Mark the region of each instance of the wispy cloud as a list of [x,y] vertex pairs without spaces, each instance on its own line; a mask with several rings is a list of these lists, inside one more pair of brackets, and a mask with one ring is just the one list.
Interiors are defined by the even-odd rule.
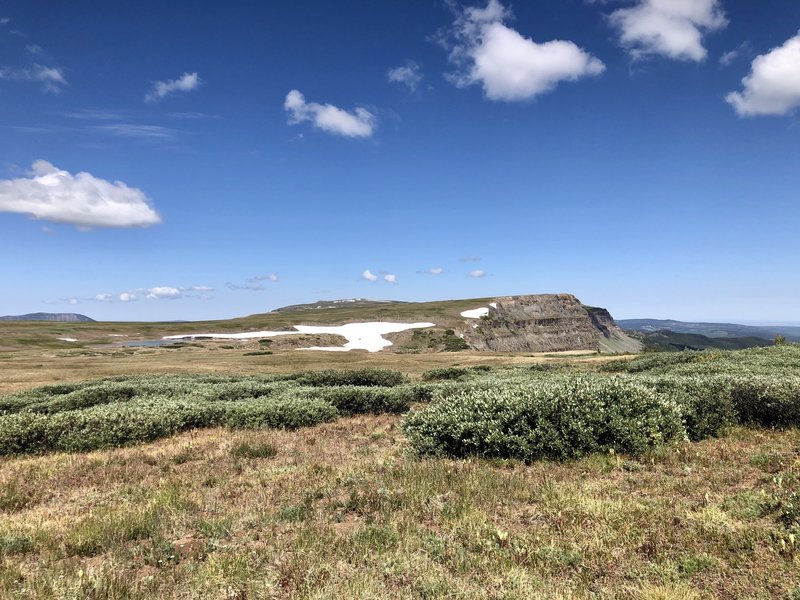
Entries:
[[61,69],[55,67],[38,64],[33,64],[29,66],[20,68],[4,67],[0,67],[0,79],[40,83],[43,91],[52,94],[59,94],[68,83]]
[[388,273],[383,276],[384,281],[391,284],[397,284],[397,278],[395,274]]
[[75,225],[82,228],[109,227],[144,227],[161,223],[161,219],[143,192],[120,181],[112,182],[96,177],[84,171],[75,175],[55,167],[47,161],[39,160],[34,163],[28,178],[0,180],[0,211],[24,214],[44,220]]
[[111,120],[121,120],[124,118],[120,113],[101,109],[85,109],[81,110],[63,113],[63,116],[73,119],[106,121]]
[[228,287],[233,290],[240,290],[261,291],[265,289],[264,284],[266,282],[277,282],[279,278],[275,273],[265,275],[258,275],[247,279],[243,284],[227,283]]
[[486,272],[485,271],[480,269],[475,269],[477,270],[473,270],[468,273],[468,277],[475,278],[482,278],[486,276]]
[[409,60],[404,65],[389,69],[386,74],[389,82],[400,84],[406,87],[412,92],[416,91],[423,78],[419,64],[413,61]]
[[[18,64],[0,65],[0,80],[37,83],[43,92],[53,94],[59,94],[68,83],[63,69],[59,67],[54,59],[48,55],[40,45],[22,42],[28,37],[23,33],[13,29],[8,31],[18,39],[10,44],[20,44],[19,51],[23,56]],[[11,20],[7,17],[2,17],[0,21],[0,26],[5,27]]]
[[434,267],[436,268],[430,268],[426,270],[417,271],[418,274],[425,274],[430,275],[437,276],[443,273],[445,269],[438,267]]
[[478,262],[482,260],[483,259],[479,256],[469,255],[471,256],[464,256],[459,258],[459,262],[465,263],[474,262]]
[[729,66],[738,60],[752,57],[754,53],[752,45],[749,41],[745,41],[733,49],[722,54],[719,60],[720,64],[725,67]]
[[628,50],[632,57],[636,59],[656,55],[678,60],[701,62],[707,57],[707,51],[703,44],[703,34],[724,28],[728,22],[719,0],[639,0],[635,6],[615,10],[609,17],[611,24],[618,30],[620,44]]
[[293,125],[309,121],[316,128],[332,134],[348,137],[368,138],[374,134],[377,126],[377,119],[374,114],[359,106],[350,112],[330,104],[320,104],[313,102],[306,102],[304,95],[299,90],[292,90],[287,94],[284,104],[285,111],[289,113],[289,124]]
[[195,90],[203,83],[197,72],[189,73],[187,72],[177,79],[164,81],[158,81],[154,82],[152,90],[147,94],[144,99],[146,103],[156,103],[168,96],[176,92],[187,92]]
[[174,138],[177,132],[173,129],[161,126],[153,125],[125,123],[117,123],[119,124],[98,125],[93,127],[94,130],[112,135],[129,138],[152,139],[161,139],[161,140]]
[[739,116],[744,117],[763,115],[780,116],[790,114],[800,106],[800,32],[783,44],[754,59],[751,66],[751,71],[742,81],[744,89],[740,92],[732,92],[726,96],[726,101],[731,104]]
[[438,39],[449,52],[449,59],[456,69],[448,78],[459,88],[477,84],[483,87],[486,98],[496,101],[526,101],[550,91],[563,82],[601,74],[606,66],[598,59],[582,49],[572,41],[556,40],[540,43],[528,38],[505,24],[513,15],[499,0],[489,0],[484,8],[468,7],[457,10],[457,17],[452,27]]

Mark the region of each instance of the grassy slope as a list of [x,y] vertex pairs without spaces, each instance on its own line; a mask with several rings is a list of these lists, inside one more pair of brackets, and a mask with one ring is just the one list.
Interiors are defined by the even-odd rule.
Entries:
[[389,304],[350,307],[346,305],[332,309],[305,310],[266,313],[225,320],[178,323],[136,322],[55,323],[51,322],[0,322],[0,351],[9,351],[28,346],[46,347],[55,349],[74,348],[74,343],[57,341],[58,337],[70,337],[78,339],[81,344],[100,344],[119,341],[119,338],[109,338],[109,334],[123,334],[132,339],[157,339],[163,336],[187,333],[234,332],[265,330],[278,330],[299,324],[314,325],[336,325],[351,322],[378,321],[392,321],[409,322],[429,320],[442,327],[449,327],[463,322],[459,312],[472,308],[485,306],[491,299],[470,299],[436,302]]
[[798,465],[800,434],[738,429],[728,438],[689,445],[634,461],[614,456],[598,456],[572,463],[521,464],[483,461],[415,460],[405,455],[397,417],[358,417],[299,432],[207,430],[139,447],[79,455],[54,455],[1,461],[0,597],[53,598],[572,598],[576,597],[660,599],[723,598],[786,598],[800,583],[800,555],[783,551],[775,521],[760,508],[774,488],[773,473]]

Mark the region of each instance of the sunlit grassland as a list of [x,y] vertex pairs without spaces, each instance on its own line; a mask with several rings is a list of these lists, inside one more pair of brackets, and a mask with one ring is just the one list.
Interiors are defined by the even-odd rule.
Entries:
[[[131,354],[126,377],[4,397],[4,419],[25,410],[45,415],[76,412],[66,424],[76,427],[67,447],[78,449],[94,443],[76,413],[96,410],[118,435],[144,414],[137,408],[167,409],[177,390],[187,397],[181,409],[211,406],[212,422],[227,424],[170,435],[171,430],[119,439],[122,444],[169,435],[144,444],[80,453],[53,453],[0,458],[0,598],[510,598],[690,599],[701,598],[800,598],[800,432],[798,428],[800,348],[788,347],[730,353],[714,352],[643,356],[632,362],[598,362],[592,357],[532,357],[462,353],[440,355],[350,354],[315,356],[300,351],[245,358],[240,349],[210,349],[203,346]],[[599,411],[607,410],[606,390],[628,394],[632,405],[658,409],[662,400],[679,405],[687,434],[633,445],[637,455],[593,450],[619,446],[600,426],[595,413],[570,400],[573,379],[580,397],[595,400]],[[436,427],[471,427],[456,399],[462,396],[482,425],[470,431],[495,440],[458,460],[434,454],[445,447],[432,444],[433,457],[422,456],[401,425],[434,414]],[[337,407],[301,430],[251,429],[249,405],[257,407],[268,397],[318,410],[321,400]],[[540,458],[551,455],[525,443],[551,424],[553,434],[601,436],[587,457],[556,461]],[[392,411],[424,397],[419,390],[432,392],[433,403],[418,403],[414,418],[391,414],[348,416],[374,407]],[[85,356],[85,374],[72,367],[61,372],[70,381],[98,376],[97,356]],[[172,371],[219,372],[225,376],[131,376]],[[351,373],[353,367],[398,367],[412,376],[381,372]],[[501,434],[510,423],[521,445],[508,449]],[[301,376],[271,377],[266,372],[296,372],[300,364],[313,370]],[[525,461],[494,457],[521,449],[534,459]],[[40,370],[47,383],[56,383],[53,359]],[[347,373],[315,371],[330,366],[347,367]],[[639,413],[612,416],[634,424]],[[310,356],[318,362],[290,363],[295,356]],[[564,394],[565,412],[549,393]],[[285,425],[280,409],[272,426]],[[764,428],[775,421],[786,430]],[[247,371],[259,377],[234,377]]]
[[362,416],[295,432],[205,430],[137,447],[84,454],[59,454],[2,461],[3,492],[0,502],[0,596],[12,598],[184,598],[436,598],[788,598],[800,583],[800,558],[770,509],[778,473],[800,469],[800,436],[797,431],[782,432],[737,428],[726,438],[686,444],[635,459],[603,454],[568,463],[471,460],[419,460],[407,455],[397,416]]

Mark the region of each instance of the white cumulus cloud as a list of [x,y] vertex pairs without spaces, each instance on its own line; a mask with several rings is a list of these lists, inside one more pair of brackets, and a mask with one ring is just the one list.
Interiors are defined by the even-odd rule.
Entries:
[[128,302],[135,301],[139,298],[134,293],[126,292],[121,292],[118,297],[120,302]]
[[502,101],[519,101],[528,100],[551,90],[564,81],[575,81],[583,77],[601,74],[606,69],[604,64],[571,41],[556,40],[540,43],[524,36],[504,23],[512,14],[497,0],[489,0],[485,8],[467,7],[460,12],[448,36],[441,41],[449,49],[451,62],[459,69],[448,78],[460,88],[475,84],[481,85],[487,98]]
[[374,274],[368,269],[363,271],[362,276],[363,279],[374,282],[378,280],[378,276]]
[[201,85],[202,81],[197,72],[191,73],[186,72],[176,80],[158,81],[154,82],[152,90],[145,96],[145,102],[150,103],[156,103],[167,96],[176,92],[188,92],[196,89]]
[[55,167],[46,160],[34,161],[29,178],[0,180],[0,211],[26,214],[38,219],[70,224],[85,228],[102,227],[143,227],[161,223],[161,219],[141,190],[129,187],[121,181],[111,182],[98,178],[84,171],[75,175]]
[[405,65],[389,69],[387,72],[387,77],[388,81],[406,86],[412,92],[416,91],[423,78],[419,65],[413,61],[407,61]]
[[105,293],[100,293],[95,295],[94,299],[98,301],[105,302],[111,302],[113,298],[111,294]]
[[622,46],[626,47],[635,59],[650,55],[658,55],[677,60],[703,61],[706,57],[707,51],[703,44],[703,34],[724,28],[728,22],[719,0],[637,0],[636,6],[615,10],[610,16],[611,23],[619,31],[619,40]]
[[313,102],[306,102],[304,95],[299,90],[290,90],[285,99],[284,108],[289,114],[289,124],[293,125],[308,121],[312,123],[314,127],[329,133],[349,137],[356,137],[367,138],[372,136],[377,126],[377,117],[364,108],[358,107],[350,112],[330,104],[321,104]]
[[179,299],[182,295],[181,289],[165,286],[155,287],[146,290],[147,293],[146,298],[151,300],[156,299]]
[[385,274],[384,276],[384,280],[389,283],[392,284],[396,284],[397,282],[397,278],[395,274]]
[[484,270],[477,269],[472,271],[468,272],[468,277],[475,278],[480,278],[485,277],[486,273]]
[[731,92],[726,98],[740,116],[773,115],[778,116],[788,114],[800,106],[800,32],[794,37],[789,39],[782,45],[754,59],[750,72],[742,81],[744,88],[742,92]]

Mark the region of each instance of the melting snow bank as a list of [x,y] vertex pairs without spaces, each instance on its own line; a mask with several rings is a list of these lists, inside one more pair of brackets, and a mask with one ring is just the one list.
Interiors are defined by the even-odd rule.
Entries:
[[165,336],[163,339],[194,339],[198,338],[219,339],[248,339],[303,334],[329,334],[340,335],[348,339],[347,343],[340,347],[322,347],[302,348],[306,350],[341,351],[358,350],[366,350],[370,352],[376,352],[393,344],[381,336],[385,334],[400,332],[410,329],[434,327],[434,323],[413,323],[369,322],[367,323],[354,323],[338,326],[306,326],[302,325],[294,326],[295,331],[263,331],[240,333],[220,333]]
[[477,309],[467,310],[460,313],[461,317],[475,319],[480,318],[489,314],[489,307],[483,307]]

